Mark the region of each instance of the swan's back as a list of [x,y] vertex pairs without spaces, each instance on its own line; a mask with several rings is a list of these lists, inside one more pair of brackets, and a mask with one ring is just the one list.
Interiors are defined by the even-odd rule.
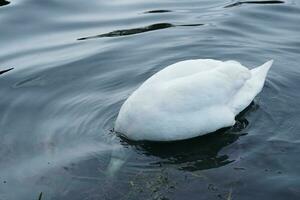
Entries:
[[228,61],[224,62],[210,59],[201,59],[184,61],[171,65],[152,76],[139,87],[126,101],[121,109],[116,122],[115,130],[134,140],[143,140],[166,141],[185,139],[198,136],[207,133],[215,131],[223,127],[232,126],[235,122],[235,116],[250,104],[253,99],[261,90],[267,73],[272,63],[269,62],[262,66],[253,70],[249,70],[236,61]]

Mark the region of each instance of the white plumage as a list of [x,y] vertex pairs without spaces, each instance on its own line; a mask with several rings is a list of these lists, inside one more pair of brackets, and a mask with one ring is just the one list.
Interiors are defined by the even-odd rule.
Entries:
[[221,61],[209,59],[198,59],[182,61],[171,65],[158,72],[147,80],[135,91],[129,97],[122,106],[118,115],[115,125],[115,131],[132,140],[165,141],[172,141],[186,139],[198,136],[215,131],[221,128],[231,126],[235,124],[235,116],[249,105],[257,94],[262,90],[267,73],[273,62],[272,60],[254,69],[250,70],[235,61]]

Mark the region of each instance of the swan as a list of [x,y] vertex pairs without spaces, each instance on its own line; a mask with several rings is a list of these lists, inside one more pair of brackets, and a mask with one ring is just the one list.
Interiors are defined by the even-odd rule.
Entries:
[[138,141],[172,141],[188,139],[206,134],[217,130],[221,128],[233,126],[235,123],[235,116],[245,109],[253,100],[256,95],[262,90],[267,74],[273,62],[273,59],[260,66],[250,70],[236,61],[231,60],[227,61],[222,61],[210,59],[197,59],[181,61],[171,65],[158,72],[145,81],[139,88],[132,93],[122,106],[117,117],[115,124],[114,131],[124,136],[128,139]]

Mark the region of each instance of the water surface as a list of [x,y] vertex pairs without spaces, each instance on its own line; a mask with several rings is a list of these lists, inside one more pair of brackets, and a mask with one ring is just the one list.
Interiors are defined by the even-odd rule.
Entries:
[[[265,199],[279,200],[286,199],[300,199],[300,134],[300,95],[299,91],[300,79],[300,23],[300,5],[298,0],[271,1],[194,0],[186,1],[165,0],[137,1],[128,0],[114,1],[44,0],[18,0],[4,1],[0,2],[0,21],[1,25],[0,48],[0,200],[29,200],[41,198],[46,200],[145,199],[189,199],[193,200],[236,199],[242,200]],[[259,65],[270,59],[275,61],[262,92],[240,119],[234,128],[221,130],[213,134],[183,142],[170,144],[136,143],[124,140],[111,131],[122,103],[145,79],[167,66],[183,59],[210,58],[225,60],[236,60],[251,68]]]

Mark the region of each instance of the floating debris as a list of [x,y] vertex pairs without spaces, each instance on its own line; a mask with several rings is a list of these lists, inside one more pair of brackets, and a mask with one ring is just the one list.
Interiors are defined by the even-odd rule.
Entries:
[[128,29],[118,30],[107,33],[102,34],[93,36],[85,37],[77,39],[79,40],[83,40],[99,38],[104,37],[115,37],[131,35],[147,32],[152,31],[169,28],[179,26],[200,26],[205,24],[192,24],[176,25],[169,23],[156,23],[158,24],[154,24],[147,26],[138,28]]
[[239,1],[235,3],[225,6],[224,8],[228,8],[242,5],[243,4],[277,4],[286,3],[283,1],[279,0],[276,0],[272,1]]

